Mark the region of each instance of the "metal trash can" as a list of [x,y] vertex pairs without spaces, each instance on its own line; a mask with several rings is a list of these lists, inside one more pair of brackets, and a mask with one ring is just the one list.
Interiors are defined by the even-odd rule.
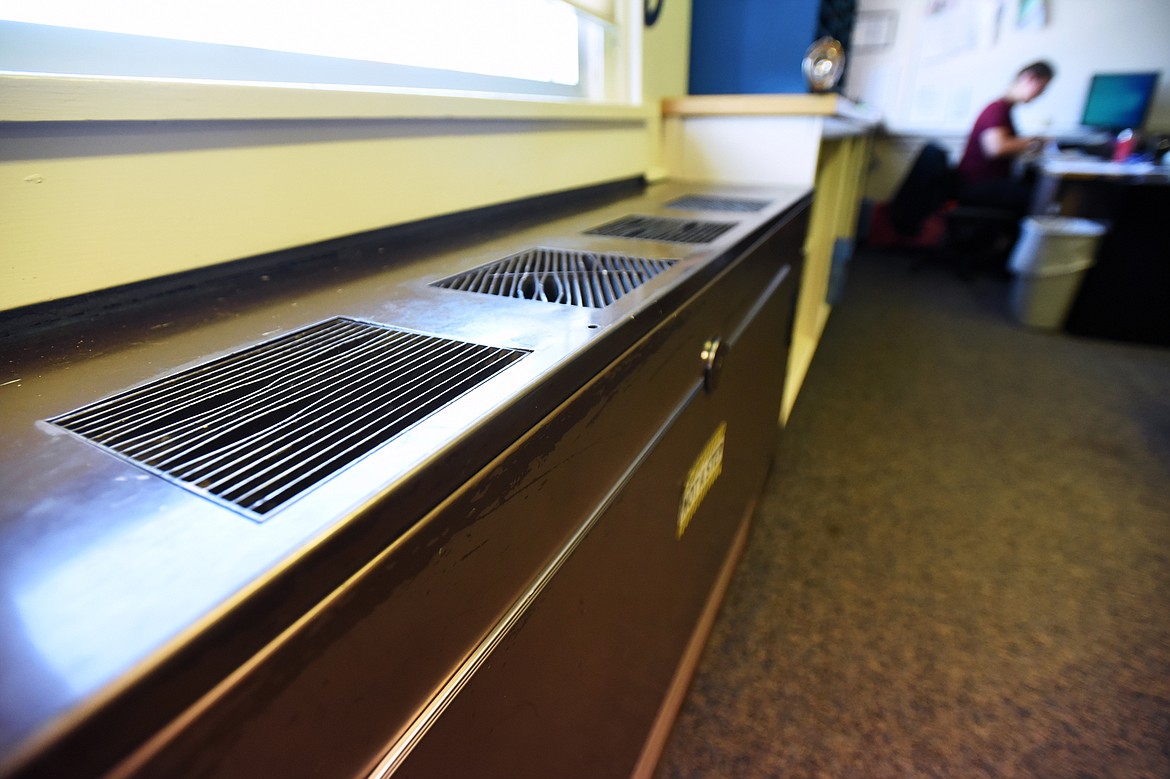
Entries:
[[1081,218],[1054,216],[1027,217],[1023,222],[1020,235],[1009,260],[1008,267],[1016,275],[1012,291],[1012,309],[1017,321],[1032,328],[1054,330],[1062,326],[1088,269],[1094,264],[1096,249],[1107,228],[1103,223]]

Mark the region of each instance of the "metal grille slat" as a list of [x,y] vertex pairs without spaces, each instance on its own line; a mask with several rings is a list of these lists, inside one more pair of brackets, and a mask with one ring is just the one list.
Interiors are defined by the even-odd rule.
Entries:
[[[330,446],[321,447],[315,452],[307,470],[305,461],[287,457],[252,478],[245,486],[250,486],[247,492],[239,495],[237,500],[248,503],[249,507],[262,506],[274,497],[290,490],[289,481],[297,482],[313,478],[322,470],[331,471],[338,460],[347,462],[354,457],[365,453],[374,437],[371,433],[383,421],[377,412],[383,409],[379,406],[345,428],[347,434],[343,439],[335,434],[332,440],[338,441]],[[428,394],[417,399],[424,405],[440,404],[444,405],[450,400],[443,389],[431,387]],[[416,409],[402,410],[399,406],[400,414],[389,422],[399,425],[409,425],[419,420],[413,418],[419,413]],[[453,379],[480,381],[483,370],[462,370]],[[276,468],[290,465],[296,466],[275,472]],[[267,472],[272,474],[269,478],[260,480]],[[363,420],[370,420],[365,424],[354,427]]]
[[601,301],[593,294],[589,281],[596,275],[592,273],[594,266],[582,255],[575,255],[559,252],[558,256],[562,257],[571,264],[574,270],[568,277],[568,300],[580,300],[583,307],[603,307],[606,303]]
[[[262,345],[242,354],[253,354],[253,359],[237,364],[223,364],[216,362],[160,380],[147,388],[136,388],[86,407],[84,413],[78,412],[66,416],[75,426],[76,431],[96,438],[104,432],[103,443],[108,437],[115,439],[133,428],[133,424],[141,420],[149,424],[162,415],[190,406],[216,392],[223,386],[239,386],[240,382],[256,371],[262,372],[266,370],[264,358],[278,364],[296,361],[299,353],[315,349],[321,339],[335,339],[341,334],[336,328],[331,332],[320,332],[320,328],[311,328],[319,332],[308,333],[301,331],[301,337],[276,349],[264,349]],[[119,415],[114,418],[105,412],[112,404],[118,407]],[[177,405],[167,402],[185,396],[191,399]],[[194,387],[198,388],[199,394],[189,392]]]
[[[210,475],[200,470],[200,466],[209,463],[232,462],[239,451],[250,450],[254,462],[258,457],[259,453],[270,446],[263,443],[265,439],[276,439],[285,428],[302,429],[298,423],[311,414],[315,414],[318,419],[325,418],[331,405],[318,405],[314,401],[322,396],[335,395],[337,391],[330,385],[323,385],[320,390],[306,395],[297,395],[291,392],[282,394],[279,399],[269,405],[274,408],[301,406],[302,410],[276,424],[236,440],[232,446],[216,449],[206,455],[195,457],[187,456],[181,466],[174,469],[175,475],[195,481],[202,481]],[[351,390],[368,387],[367,392],[383,392],[382,386],[373,382],[383,381],[386,371],[377,368],[384,361],[377,361],[367,366],[366,384],[354,385]],[[391,371],[405,359],[407,355],[391,355],[386,357]],[[169,463],[163,462],[155,464],[165,468]],[[417,342],[417,338],[408,341],[412,345]],[[216,434],[232,433],[231,429]],[[403,381],[401,374],[398,378],[400,386]],[[342,397],[348,397],[354,393],[350,392]],[[312,431],[306,431],[306,436],[311,435]],[[245,419],[255,418],[248,414]],[[258,406],[252,412],[258,412]]]
[[656,241],[698,244],[709,243],[733,227],[737,223],[706,221],[667,217],[629,215],[584,232],[588,234]]
[[742,213],[757,212],[768,206],[770,201],[762,200],[709,195],[687,195],[666,203],[667,208],[683,210],[708,211],[718,211]]
[[[200,416],[187,420],[180,426],[168,429],[160,428],[158,432],[165,435],[165,439],[155,442],[146,439],[141,446],[123,446],[123,452],[142,460],[151,466],[168,469],[175,465],[175,458],[180,458],[180,463],[189,463],[199,458],[192,453],[214,444],[215,439],[237,440],[237,444],[222,452],[228,455],[247,444],[248,438],[240,438],[240,431],[260,424],[263,418],[278,415],[283,411],[306,403],[320,393],[310,388],[329,370],[345,371],[351,363],[342,359],[308,367],[302,375],[276,381],[258,388],[247,396],[222,407],[220,411],[226,419],[236,420],[207,428]],[[177,475],[184,475],[181,470]]]
[[[339,433],[333,435],[326,446],[319,447],[311,461],[305,461],[286,457],[237,486],[237,490],[247,488],[237,499],[250,506],[263,505],[273,497],[294,488],[298,482],[313,478],[322,470],[331,471],[338,460],[346,462],[354,456],[359,456],[367,451],[379,424],[384,420],[381,414],[386,407],[377,406],[343,428],[344,436]],[[396,425],[413,424],[417,410],[402,410],[399,405],[399,415],[388,421]],[[432,389],[429,395],[417,399],[424,405],[447,400],[440,390]],[[475,378],[476,374],[464,371],[458,378]]]
[[[319,353],[314,351],[312,364],[298,373],[278,375],[273,381],[218,407],[218,413],[238,416],[241,421],[228,429],[215,428],[204,434],[195,433],[193,438],[179,438],[181,448],[202,442],[215,435],[222,435],[254,419],[260,407],[275,410],[299,397],[298,392],[317,381],[319,376],[331,369],[341,370],[354,361],[345,357],[358,357],[375,349],[409,340],[409,334],[400,334],[406,337],[366,341],[343,354],[321,360]],[[141,435],[133,439],[118,442],[124,453],[139,458],[156,467],[166,467],[166,455],[176,447],[148,449],[149,441],[141,446],[133,444],[145,437]],[[153,435],[156,439],[160,434],[180,436],[202,425],[202,416],[187,416],[169,427],[160,424],[144,435]],[[267,367],[267,374],[289,366],[285,363]],[[347,343],[353,343],[355,339],[349,339]]]
[[[383,373],[370,374],[371,386],[364,392],[357,393],[355,387],[348,392],[334,393],[335,397],[330,401],[316,408],[322,418],[331,419],[334,428],[329,435],[335,436],[348,430],[352,423],[348,421],[353,418],[364,419],[381,408],[393,408],[396,401],[400,402],[402,395],[423,382],[430,374],[425,373],[426,365],[417,365],[399,376],[395,394],[387,396],[376,382],[383,381]],[[317,434],[290,420],[269,430],[260,431],[254,442],[259,450],[271,450],[276,446],[275,453],[285,452],[294,444],[302,444]],[[274,456],[271,452],[267,455],[254,457],[248,462],[251,473],[262,474],[270,470],[272,466],[256,471]],[[210,472],[193,471],[189,476],[190,480],[203,482],[224,471],[225,467],[221,466]],[[220,487],[229,479],[239,480],[239,472],[232,472],[216,481],[204,485],[209,489]],[[289,459],[287,454],[277,464]],[[347,403],[361,404],[346,407]]]
[[[72,429],[108,445],[126,445],[133,440],[132,431],[143,427],[158,429],[169,416],[186,412],[193,407],[223,393],[225,387],[234,387],[237,391],[256,376],[270,375],[289,365],[293,365],[307,353],[318,355],[320,339],[302,344],[300,349],[279,359],[264,361],[267,352],[251,352],[251,358],[240,365],[235,362],[224,364],[218,362],[180,374],[188,379],[182,382],[173,382],[163,379],[156,391],[148,394],[137,393],[133,405],[119,406],[120,414],[111,418],[111,425],[96,430],[79,424]],[[104,406],[89,412],[108,416]],[[222,409],[232,410],[232,402],[217,405]]]
[[336,318],[111,396],[48,421],[201,495],[219,500],[260,519],[482,383],[526,355],[527,351],[462,342],[343,318]]
[[535,248],[433,283],[437,287],[506,297],[596,308],[609,305],[679,262],[673,259],[659,260],[629,257],[623,255],[543,248]]

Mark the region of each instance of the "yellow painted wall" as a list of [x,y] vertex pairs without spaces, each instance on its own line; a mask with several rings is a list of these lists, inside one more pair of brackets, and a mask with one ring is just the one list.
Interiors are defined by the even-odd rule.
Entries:
[[[643,33],[643,106],[579,106],[512,101],[501,106],[455,98],[433,102],[354,94],[310,119],[287,119],[269,93],[256,95],[262,121],[238,120],[250,108],[247,90],[233,91],[230,102],[211,120],[0,122],[0,310],[8,309],[459,210],[641,175],[662,176],[657,97],[686,91],[690,2],[668,1],[658,25]],[[133,116],[135,85],[119,85],[99,108],[107,114]],[[58,97],[40,95],[45,116],[51,116],[75,94],[65,89]],[[163,112],[181,118],[198,93],[183,94]],[[14,105],[20,83],[0,84],[0,101]]]
[[688,90],[691,20],[691,0],[672,0],[663,3],[660,15],[655,25],[644,30],[643,39],[643,77],[642,86],[644,102],[651,109],[650,152],[648,178],[657,179],[670,175],[670,166],[665,158],[661,114],[657,109],[662,98],[686,95]]
[[89,126],[50,128],[51,136],[8,140],[0,172],[0,253],[5,282],[0,289],[0,308],[10,308],[477,206],[638,175],[646,168],[646,132],[641,122],[487,122],[447,121],[403,124],[392,120],[361,128],[351,122],[330,131],[272,126],[253,127],[201,122],[177,127],[117,127],[115,137],[92,137]]
[[655,25],[643,30],[643,93],[648,103],[669,96],[683,95],[687,93],[688,83],[691,18],[691,0],[670,0],[663,3],[661,12]]

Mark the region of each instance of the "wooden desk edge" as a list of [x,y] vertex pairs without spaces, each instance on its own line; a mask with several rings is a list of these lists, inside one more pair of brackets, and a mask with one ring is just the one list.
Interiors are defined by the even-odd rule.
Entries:
[[667,98],[662,99],[662,112],[664,116],[723,116],[740,115],[813,116],[834,117],[869,125],[876,125],[878,120],[873,113],[836,94],[745,94],[741,95],[695,95]]

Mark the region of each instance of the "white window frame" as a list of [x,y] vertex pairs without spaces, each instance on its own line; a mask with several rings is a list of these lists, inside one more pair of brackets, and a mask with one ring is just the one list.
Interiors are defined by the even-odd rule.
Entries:
[[607,37],[603,61],[593,65],[605,70],[605,90],[579,94],[546,94],[512,80],[493,77],[459,76],[441,87],[430,84],[399,86],[226,79],[92,75],[0,70],[0,121],[53,121],[222,119],[429,118],[603,118],[624,119],[643,118],[645,111],[640,105],[641,20],[632,0],[617,0],[616,20]]

